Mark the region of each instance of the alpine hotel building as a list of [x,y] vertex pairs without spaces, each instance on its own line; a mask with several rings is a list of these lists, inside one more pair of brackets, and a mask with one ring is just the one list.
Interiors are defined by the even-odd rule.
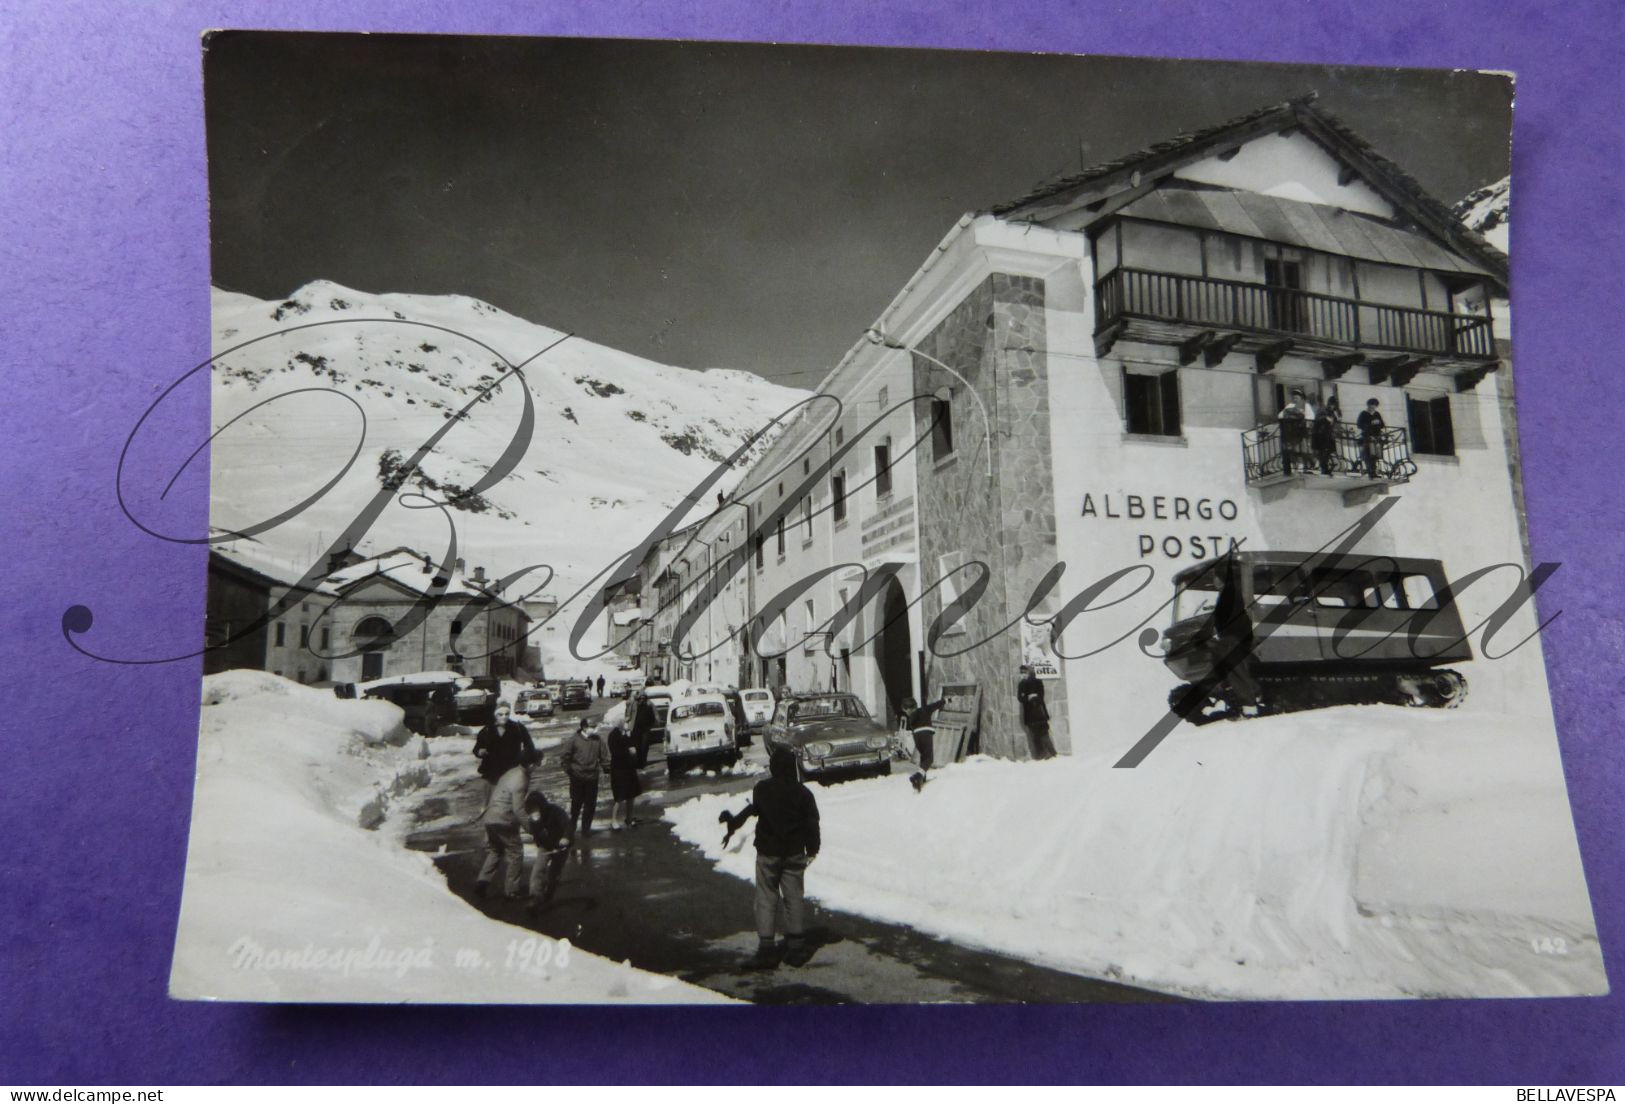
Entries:
[[[725,549],[739,567],[729,589],[752,613],[754,655],[739,654],[739,684],[851,690],[888,722],[906,695],[929,701],[952,683],[979,689],[978,750],[1016,759],[1030,755],[1014,692],[1022,662],[1039,665],[1060,752],[1120,751],[1165,713],[1176,679],[1137,642],[1142,627],[1165,628],[1175,572],[1230,548],[1312,551],[1329,543],[1386,495],[1401,499],[1356,551],[1440,559],[1452,579],[1495,563],[1528,565],[1520,508],[1505,326],[1506,258],[1308,96],[1157,145],[960,220],[818,389],[841,402],[810,405],[746,472],[734,497],[703,528],[738,527]],[[1491,665],[1476,653],[1464,667],[1480,706],[1548,711],[1538,640]],[[1279,414],[1294,390],[1341,411],[1330,474],[1284,463]],[[1500,571],[1457,597],[1465,625],[1480,624],[1512,591],[1516,572]],[[1108,575],[1146,565],[1083,604],[1052,655],[1042,622]],[[1388,427],[1372,477],[1353,424],[1374,397]],[[926,633],[948,602],[975,589],[977,560],[989,568],[975,605],[929,648]],[[832,633],[830,618],[860,591],[859,565],[890,577],[854,617]],[[1503,650],[1536,630],[1527,604],[1505,631]],[[778,617],[759,616],[769,599],[816,575]],[[701,616],[687,647],[704,652],[720,636]],[[1061,563],[1066,568],[1046,594],[1039,584]]]

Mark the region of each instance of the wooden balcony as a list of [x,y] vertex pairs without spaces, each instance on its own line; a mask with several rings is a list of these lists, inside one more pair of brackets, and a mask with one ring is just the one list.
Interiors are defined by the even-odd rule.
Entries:
[[1259,369],[1267,371],[1287,351],[1327,361],[1329,379],[1365,362],[1375,382],[1407,382],[1421,367],[1436,367],[1477,381],[1497,359],[1490,317],[1390,305],[1254,283],[1119,267],[1097,282],[1097,351],[1102,355],[1118,340],[1129,339],[1181,346],[1181,363],[1188,363],[1206,349],[1211,365],[1232,349],[1259,354]]

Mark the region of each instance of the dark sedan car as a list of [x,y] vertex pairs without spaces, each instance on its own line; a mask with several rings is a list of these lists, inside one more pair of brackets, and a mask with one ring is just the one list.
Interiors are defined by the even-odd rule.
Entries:
[[828,693],[792,696],[779,702],[764,737],[769,752],[785,747],[795,753],[802,778],[825,780],[862,774],[890,774],[891,764],[891,736],[884,726],[873,719],[861,701],[852,694]]
[[589,709],[591,705],[592,697],[586,683],[580,682],[570,682],[564,684],[558,698],[560,709],[567,710]]

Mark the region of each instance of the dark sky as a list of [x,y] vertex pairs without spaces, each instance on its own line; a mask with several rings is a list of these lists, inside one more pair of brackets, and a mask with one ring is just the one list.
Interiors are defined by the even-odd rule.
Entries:
[[221,287],[275,299],[318,277],[366,291],[470,294],[522,317],[669,364],[747,369],[794,386],[813,386],[879,314],[960,214],[1021,195],[1042,180],[1309,91],[1447,203],[1508,173],[1511,85],[1502,78],[1462,73],[955,52],[588,40],[334,35],[233,32],[211,38],[205,60],[214,280]]

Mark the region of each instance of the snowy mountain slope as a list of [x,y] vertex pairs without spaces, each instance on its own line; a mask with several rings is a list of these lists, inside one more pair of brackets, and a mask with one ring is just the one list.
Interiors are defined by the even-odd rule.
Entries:
[[[700,372],[667,366],[530,323],[469,297],[367,294],[318,280],[280,303],[214,290],[213,425],[226,428],[211,448],[211,524],[233,531],[273,516],[337,479],[333,488],[297,517],[258,537],[270,550],[308,565],[387,483],[452,503],[435,509],[425,501],[391,502],[357,547],[368,554],[404,544],[443,556],[453,522],[460,556],[498,576],[532,564],[550,564],[561,578],[548,592],[563,598],[632,545],[750,435],[805,395],[744,372],[727,370]],[[516,364],[534,403],[534,430],[513,473],[478,494],[469,494],[513,440],[523,406],[521,383],[512,377],[481,400],[481,390],[497,383]],[[404,478],[404,459],[450,422],[452,427],[415,474]]]
[[1509,223],[1510,177],[1504,177],[1499,181],[1471,192],[1456,204],[1454,212],[1463,223],[1483,236],[1493,245],[1504,253],[1509,253],[1510,229]]

